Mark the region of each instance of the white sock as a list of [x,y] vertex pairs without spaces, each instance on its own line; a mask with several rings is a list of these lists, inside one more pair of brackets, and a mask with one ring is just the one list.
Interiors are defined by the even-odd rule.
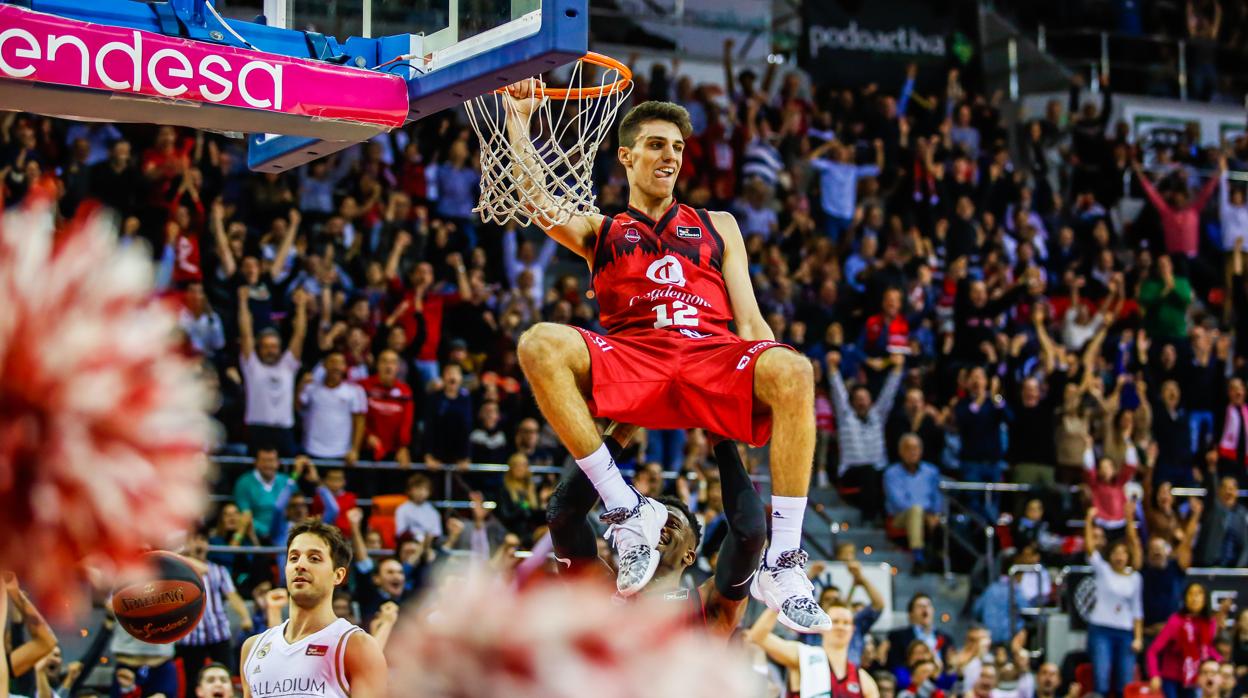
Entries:
[[637,496],[623,478],[605,443],[590,455],[575,461],[588,477],[608,509],[621,508],[634,508],[638,502]]
[[766,565],[774,566],[779,555],[787,551],[800,548],[803,518],[807,503],[807,497],[786,497],[773,495],[771,499],[772,508],[771,523],[771,537],[766,557]]

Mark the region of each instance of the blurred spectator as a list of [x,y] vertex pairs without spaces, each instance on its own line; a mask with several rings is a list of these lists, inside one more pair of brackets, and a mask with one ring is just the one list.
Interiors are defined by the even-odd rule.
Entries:
[[1148,648],[1147,659],[1152,691],[1163,692],[1167,698],[1174,698],[1195,688],[1200,666],[1205,659],[1222,659],[1212,646],[1219,624],[1211,610],[1211,604],[1207,589],[1199,583],[1189,583],[1183,593],[1183,607],[1167,620],[1164,627]]
[[517,285],[520,275],[526,272],[530,274],[532,286],[530,293],[531,300],[535,303],[540,303],[542,291],[545,287],[545,273],[551,262],[557,249],[557,244],[554,238],[545,236],[539,251],[535,251],[536,245],[528,239],[518,243],[519,234],[513,226],[508,226],[503,233],[503,259],[506,271],[507,280],[513,287]]
[[859,165],[854,162],[854,152],[852,148],[843,145],[835,139],[829,139],[806,155],[811,165],[820,175],[819,184],[822,208],[825,215],[823,234],[835,242],[851,227],[858,212],[857,205],[858,180],[879,175],[884,166],[885,158],[883,141],[875,140],[875,162],[867,165]]
[[1193,295],[1191,284],[1186,277],[1177,276],[1171,258],[1162,254],[1157,263],[1158,277],[1146,279],[1140,287],[1139,300],[1145,312],[1145,327],[1151,337],[1163,341],[1167,340],[1174,341],[1185,337],[1187,333],[1187,321],[1186,312]]
[[275,329],[266,328],[254,339],[252,317],[250,308],[251,286],[239,286],[238,303],[240,361],[246,397],[246,413],[244,419],[252,449],[275,449],[288,456],[295,454],[294,419],[295,377],[299,370],[307,319],[307,295],[298,292],[295,297],[296,311],[289,348],[283,353],[279,334]]
[[940,475],[936,467],[923,460],[922,442],[918,436],[912,433],[902,437],[899,448],[900,460],[887,468],[883,475],[883,486],[885,498],[885,512],[890,519],[892,527],[905,531],[907,544],[913,556],[913,574],[922,574],[926,565],[927,534],[933,532],[939,524],[940,515],[944,510],[943,499],[939,489]]
[[503,479],[502,487],[497,497],[497,505],[494,514],[506,529],[517,536],[523,545],[531,545],[533,532],[537,527],[545,524],[545,515],[538,500],[535,480],[529,470],[528,459],[522,454],[514,454],[507,461],[508,470]]
[[1248,565],[1248,511],[1238,500],[1238,479],[1230,476],[1216,477],[1211,469],[1204,475],[1207,488],[1194,556],[1197,564],[1202,567],[1239,567]]
[[1092,533],[1098,513],[1094,507],[1089,507],[1085,519],[1085,549],[1094,572],[1096,601],[1088,618],[1088,645],[1094,672],[1094,691],[1102,695],[1119,694],[1133,678],[1136,666],[1136,655],[1143,650],[1143,595],[1141,574],[1135,571],[1139,566],[1139,542],[1133,524],[1133,516],[1128,520],[1126,540],[1120,539],[1108,545],[1106,558],[1098,550]]
[[1089,437],[1087,449],[1084,454],[1086,487],[1090,493],[1091,507],[1097,511],[1096,524],[1102,528],[1113,538],[1115,532],[1121,532],[1126,524],[1127,495],[1124,488],[1127,483],[1132,481],[1139,464],[1135,446],[1131,443],[1127,447],[1125,461],[1120,465],[1105,456],[1097,460],[1093,447],[1093,439]]
[[207,662],[219,665],[231,665],[233,651],[230,620],[226,610],[227,605],[238,615],[242,632],[250,634],[253,629],[250,613],[235,587],[227,568],[207,561],[209,540],[206,530],[198,529],[188,535],[185,556],[201,564],[203,569],[196,569],[204,583],[204,612],[192,631],[177,642],[176,654],[182,665],[184,685],[193,685]]
[[224,328],[220,316],[209,306],[202,283],[194,282],[187,285],[184,298],[184,305],[179,314],[179,326],[186,335],[191,348],[198,354],[211,360],[225,345]]
[[1151,473],[1151,484],[1146,478],[1145,485],[1159,488],[1160,483],[1166,482],[1174,486],[1191,486],[1195,484],[1193,460],[1195,451],[1193,447],[1196,441],[1192,428],[1193,419],[1182,403],[1182,393],[1177,380],[1167,380],[1160,387],[1161,402],[1153,409],[1152,431],[1156,444],[1156,468]]
[[499,406],[497,402],[489,401],[482,404],[479,411],[477,425],[469,435],[469,456],[473,462],[495,464],[504,462],[511,451],[506,433],[502,426]]
[[254,469],[241,475],[234,485],[233,494],[234,501],[242,512],[251,514],[252,525],[256,535],[262,540],[269,540],[278,495],[285,489],[290,480],[288,476],[278,472],[279,463],[277,449],[270,447],[257,450],[254,459]]
[[415,407],[412,389],[398,377],[402,359],[396,351],[387,348],[378,354],[375,374],[366,378],[359,383],[367,398],[367,411],[364,428],[364,446],[369,457],[374,460],[395,460],[404,469],[411,463],[410,446],[414,425]]
[[368,410],[368,400],[362,387],[346,380],[346,359],[340,352],[332,352],[323,360],[324,377],[318,381],[312,374],[305,374],[299,394],[299,402],[303,410],[304,432],[304,452],[315,458],[330,459],[345,459],[347,465],[353,465],[359,456],[359,449],[365,433],[365,415]]
[[361,532],[363,513],[356,509],[348,513],[352,529],[352,539],[354,551],[353,568],[355,584],[355,598],[359,605],[361,621],[367,628],[383,605],[390,602],[401,603],[413,594],[413,590],[406,585],[406,573],[404,565],[398,557],[389,557],[376,561],[370,555]]
[[428,398],[425,430],[426,464],[432,467],[440,467],[449,463],[464,469],[469,462],[469,438],[473,423],[472,399],[467,389],[463,387],[463,371],[457,364],[448,364],[442,368],[441,384],[436,392]]
[[953,646],[952,639],[944,632],[934,627],[935,609],[931,599],[928,595],[920,592],[914,595],[910,600],[907,607],[908,617],[908,624],[889,632],[888,637],[889,648],[886,663],[890,670],[905,665],[906,654],[911,643],[917,640],[923,642],[935,656],[943,653],[946,648]]
[[1244,382],[1239,378],[1232,378],[1227,385],[1227,395],[1228,401],[1224,419],[1221,426],[1221,436],[1218,443],[1217,454],[1218,458],[1217,471],[1220,476],[1230,476],[1240,479],[1247,472],[1248,464],[1248,407],[1245,403],[1246,390]]
[[[350,526],[346,513],[357,507],[357,495],[347,490],[347,479],[345,470],[341,468],[331,468],[324,474],[323,485],[332,498],[339,514],[329,522],[339,527],[345,535],[350,535]],[[327,508],[326,504],[319,496],[312,504],[311,513],[319,517],[323,515]]]
[[[854,632],[849,644],[848,653],[848,660],[858,666],[863,666],[864,649],[871,630],[886,607],[884,598],[878,589],[863,572],[862,563],[856,560],[846,561],[846,568],[850,575],[853,583],[850,589],[845,593],[835,586],[827,586],[819,593],[819,604],[826,609],[839,602],[845,602],[857,588],[862,588],[867,594],[869,602],[854,612]],[[826,567],[824,563],[812,563],[807,574],[814,580],[818,580],[823,571]],[[822,637],[818,634],[799,635],[799,640],[810,645],[821,645]]]
[[932,405],[928,403],[922,388],[909,388],[905,392],[901,409],[893,411],[886,427],[886,440],[892,451],[889,455],[892,461],[900,458],[899,449],[901,438],[909,432],[919,436],[923,452],[929,459],[939,460],[945,444],[945,431],[942,426],[943,418],[939,411]]
[[840,373],[840,353],[832,350],[827,357],[834,407],[837,419],[840,460],[838,468],[839,488],[857,488],[856,496],[848,497],[862,510],[878,515],[877,504],[881,500],[882,472],[888,463],[884,440],[884,424],[892,408],[901,380],[904,357],[897,353],[890,357],[893,368],[877,400],[873,402],[869,389],[863,385],[856,385],[851,396]]
[[[966,397],[957,400],[953,409],[953,422],[960,437],[959,464],[959,474],[961,479],[972,482],[1000,482],[1003,474],[1002,461],[1003,455],[1002,428],[1008,420],[1008,411],[1000,394],[989,395],[987,374],[982,367],[976,366],[968,373]],[[996,520],[996,503],[984,504],[977,499],[973,505],[991,522]]]
[[397,508],[395,514],[395,535],[399,538],[411,536],[419,540],[426,538],[438,539],[443,536],[442,518],[439,512],[428,500],[432,492],[430,480],[426,475],[418,473],[408,477],[406,488],[408,500]]
[[1065,385],[1057,380],[1062,376],[1058,374],[1045,392],[1039,379],[1031,376],[1023,380],[1015,399],[1008,404],[1012,417],[1008,425],[1008,442],[1007,459],[1011,465],[1010,481],[1023,484],[1053,485],[1055,481],[1055,457],[1054,440],[1057,399]]

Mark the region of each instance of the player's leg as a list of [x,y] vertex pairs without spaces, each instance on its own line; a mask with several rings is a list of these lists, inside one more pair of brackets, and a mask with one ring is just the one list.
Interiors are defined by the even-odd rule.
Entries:
[[775,564],[776,557],[786,551],[800,547],[801,530],[814,455],[816,436],[814,412],[814,392],[813,371],[807,359],[787,348],[779,347],[765,351],[759,358],[754,375],[754,391],[757,399],[770,407],[772,414],[772,432],[770,456],[772,484],[772,535],[767,563]]
[[591,359],[585,340],[577,329],[565,325],[538,323],[523,334],[518,346],[518,357],[540,409],[608,509],[602,519],[612,525],[608,530],[618,556],[617,588],[624,596],[636,593],[652,578],[659,560],[656,548],[667,515],[666,508],[654,500],[641,497],[623,478],[591,415],[586,398],[591,391]]
[[789,348],[777,347],[766,351],[758,358],[753,380],[755,398],[770,407],[772,414],[771,454],[772,498],[771,537],[762,567],[752,586],[752,593],[778,613],[781,623],[800,632],[813,632],[830,627],[830,620],[814,599],[812,586],[804,571],[806,556],[800,549],[802,527],[815,448],[814,389],[813,371],[808,360]]
[[[547,524],[556,557],[572,574],[579,574],[599,562],[597,540],[597,535],[588,518],[599,497],[588,477],[579,467],[572,467],[564,472],[547,505]],[[631,428],[610,436],[604,435],[604,441],[614,459],[618,459],[633,430]]]
[[715,586],[720,595],[730,600],[743,600],[749,593],[749,581],[757,570],[767,541],[767,524],[765,507],[742,462],[736,442],[724,440],[715,446],[714,451],[720,475],[724,512],[729,530],[720,546],[715,573]]

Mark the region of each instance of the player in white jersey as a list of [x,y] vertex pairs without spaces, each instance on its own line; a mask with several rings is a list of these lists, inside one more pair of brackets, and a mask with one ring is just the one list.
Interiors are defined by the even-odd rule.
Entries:
[[334,589],[345,580],[351,561],[351,548],[338,528],[319,521],[310,521],[293,527],[288,534],[285,574],[290,604],[289,620],[258,635],[247,639],[242,648],[241,674],[244,698],[289,698],[293,696],[316,698],[385,698],[387,691],[387,666],[381,649],[376,640],[356,626],[334,615],[332,601]]

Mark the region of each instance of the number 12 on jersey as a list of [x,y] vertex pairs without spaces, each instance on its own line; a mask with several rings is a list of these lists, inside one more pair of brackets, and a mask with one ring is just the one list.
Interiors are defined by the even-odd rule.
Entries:
[[651,309],[657,314],[654,324],[654,329],[663,329],[671,326],[684,327],[697,327],[699,323],[697,308],[679,300],[675,300],[670,304],[671,308],[670,316],[667,303],[655,306]]

